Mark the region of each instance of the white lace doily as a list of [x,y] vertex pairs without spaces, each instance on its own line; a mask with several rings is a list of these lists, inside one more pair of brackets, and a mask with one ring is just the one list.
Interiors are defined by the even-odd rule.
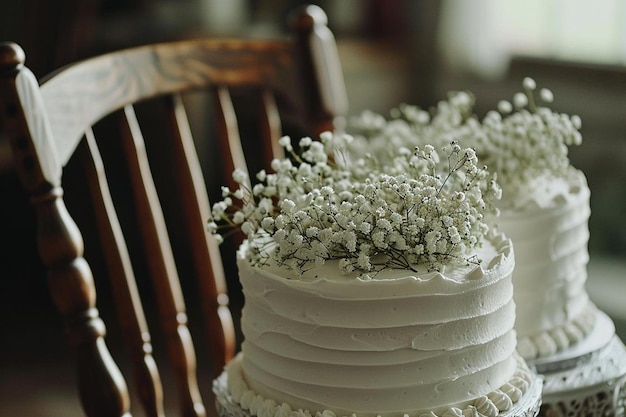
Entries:
[[626,399],[626,348],[621,340],[616,336],[613,322],[605,313],[598,311],[595,327],[584,341],[555,355],[527,362],[544,376],[543,401],[540,415],[548,417],[590,417],[623,416]]

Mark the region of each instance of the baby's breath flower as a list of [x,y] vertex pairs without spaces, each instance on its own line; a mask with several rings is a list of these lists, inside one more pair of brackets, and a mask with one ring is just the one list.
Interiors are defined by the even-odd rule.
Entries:
[[[449,264],[468,264],[487,230],[482,219],[484,214],[494,207],[486,173],[477,166],[478,158],[474,149],[462,148],[456,140],[442,147],[427,143],[413,152],[414,145],[396,147],[397,153],[387,145],[384,156],[370,152],[362,155],[354,150],[353,136],[325,133],[318,142],[307,138],[300,139],[297,153],[291,147],[291,140],[286,136],[279,141],[290,157],[271,161],[272,174],[262,171],[256,176],[258,182],[252,186],[252,193],[224,190],[222,202],[214,203],[208,229],[213,234],[218,233],[218,222],[230,227],[239,227],[251,243],[248,256],[252,263],[261,266],[271,259],[278,265],[302,271],[335,259],[345,272],[367,273],[385,268],[404,268],[414,270],[417,265],[425,265],[430,269],[440,269]],[[441,107],[451,115],[467,111],[473,99],[467,94],[454,97],[449,106]],[[401,114],[418,123],[428,123],[421,110],[403,106]],[[404,122],[396,120],[392,129],[393,134],[409,135]],[[465,214],[469,206],[468,200],[474,202],[472,216]],[[456,124],[464,118],[451,116]],[[444,119],[432,119],[438,124]],[[443,149],[442,157],[436,149]]]
[[[503,118],[486,117],[481,127],[482,132],[480,136],[469,137],[470,143],[473,141],[481,157],[489,166],[490,170],[498,175],[498,186],[490,185],[490,190],[496,197],[503,196],[509,204],[524,204],[520,201],[525,198],[527,185],[535,178],[545,175],[557,177],[567,177],[572,169],[568,156],[568,146],[578,145],[583,141],[579,131],[581,126],[579,117],[560,114],[546,107],[536,106],[533,96],[537,84],[524,78],[523,86],[527,93],[515,93],[514,100],[517,111]],[[550,90],[543,88],[538,92],[543,103],[551,103],[554,98]]]
[[453,106],[460,108],[464,108],[472,105],[472,100],[471,95],[466,92],[462,91],[452,96],[452,97],[450,101]]
[[513,103],[516,108],[519,109],[526,107],[528,104],[528,96],[523,93],[516,93],[513,98]]
[[392,230],[392,226],[391,222],[387,219],[385,218],[381,218],[377,223],[377,227],[378,227],[384,231],[388,231]]
[[314,226],[312,226],[307,228],[305,233],[307,237],[317,237],[319,234],[319,228]]
[[554,97],[552,91],[546,88],[542,88],[540,91],[540,98],[546,103],[552,103],[554,99]]
[[233,197],[239,200],[242,200],[244,197],[244,191],[240,188],[233,193]]
[[299,144],[300,147],[307,147],[311,146],[312,142],[312,139],[309,137],[304,137],[300,139]]
[[512,112],[513,111],[513,107],[511,103],[510,102],[505,100],[501,100],[498,104],[498,111],[503,114],[508,114]]
[[238,211],[234,213],[233,218],[233,223],[237,224],[241,224],[245,221],[245,217],[243,213],[244,212]]
[[[478,204],[483,201],[487,210],[492,210],[489,200],[479,198],[468,198],[470,189],[479,181],[485,186],[482,191],[497,200],[501,195],[504,199],[502,204],[523,205],[528,195],[528,184],[540,176],[567,178],[573,170],[568,157],[568,147],[582,143],[580,117],[561,114],[545,106],[554,100],[552,92],[545,88],[538,89],[537,84],[531,77],[522,79],[522,91],[513,95],[512,99],[499,101],[496,110],[489,110],[481,121],[472,112],[474,97],[467,93],[450,93],[448,99],[440,102],[430,111],[428,120],[418,122],[415,117],[408,116],[424,110],[404,104],[393,110],[389,121],[376,115],[376,125],[366,132],[356,129],[362,136],[357,138],[358,145],[366,149],[368,163],[363,166],[369,169],[380,169],[384,166],[393,168],[392,172],[406,172],[426,174],[421,181],[421,195],[435,201],[442,184],[447,185],[450,179],[437,173],[439,162],[426,145],[432,145],[439,153],[451,172],[457,167],[463,168],[453,176],[463,181],[465,186],[457,190],[456,200]],[[471,153],[462,153],[462,148],[471,148],[488,169],[479,166]],[[498,187],[486,183],[490,178],[490,173],[497,174]],[[403,154],[414,148],[410,159]]]
[[370,271],[372,268],[371,259],[367,252],[365,251],[361,251],[357,259],[357,268],[364,271]]
[[224,215],[228,207],[228,205],[223,201],[215,204],[214,205],[212,211],[212,215],[214,219],[221,219]]
[[372,229],[372,224],[366,221],[362,221],[364,222],[361,222],[358,229],[361,233],[366,234],[366,235],[370,233]]
[[275,223],[274,218],[270,217],[264,217],[261,222],[261,227],[266,231],[271,233],[274,229],[274,225]]
[[216,222],[212,221],[211,221],[207,223],[207,231],[212,234],[216,234],[218,230],[218,226]]
[[254,226],[251,222],[247,221],[241,224],[241,229],[244,234],[249,237],[253,236],[256,230]]
[[244,171],[240,169],[236,169],[233,173],[232,177],[235,182],[239,184],[245,184],[247,181],[248,176],[245,171]]
[[535,80],[529,77],[525,77],[523,80],[523,88],[527,90],[535,90],[537,86]]
[[388,245],[387,244],[385,240],[385,233],[381,230],[379,230],[372,234],[372,242],[376,248],[381,249],[386,249]]
[[290,152],[291,150],[292,152],[293,148],[291,144],[291,138],[288,136],[284,136],[279,139],[279,145],[286,149],[285,150]]
[[283,212],[289,214],[293,214],[296,208],[296,204],[292,200],[288,199],[284,199],[282,202],[280,207]]

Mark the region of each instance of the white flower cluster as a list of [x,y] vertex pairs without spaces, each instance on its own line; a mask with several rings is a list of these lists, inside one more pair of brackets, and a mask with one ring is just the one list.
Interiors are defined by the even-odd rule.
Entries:
[[[385,157],[391,148],[429,144],[441,146],[455,139],[464,146],[474,148],[482,162],[488,166],[490,171],[498,174],[498,181],[504,190],[505,198],[512,201],[523,197],[527,185],[540,176],[567,177],[572,169],[568,156],[568,146],[581,144],[582,138],[580,133],[581,121],[579,117],[555,112],[548,107],[536,105],[535,96],[537,88],[534,80],[528,77],[523,80],[523,92],[516,93],[511,101],[499,101],[496,110],[489,111],[481,121],[473,112],[474,96],[467,92],[455,92],[450,94],[447,100],[440,102],[430,113],[417,107],[404,104],[392,110],[390,121],[382,116],[367,111],[350,121],[350,126],[359,141],[359,146],[364,146],[380,157]],[[554,97],[549,89],[540,89],[538,96],[543,103],[551,103]]]
[[[525,192],[525,188],[533,179],[546,175],[559,178],[567,177],[572,169],[568,155],[568,146],[581,145],[582,137],[580,132],[581,122],[579,117],[556,112],[547,107],[539,106],[535,103],[536,84],[530,77],[523,80],[524,93],[514,94],[513,102],[501,101],[498,105],[498,111],[489,111],[482,123],[482,134],[476,136],[473,145],[491,170],[498,173],[499,180],[513,201],[518,193]],[[546,103],[553,101],[553,94],[548,89],[540,89],[539,98]]]
[[349,124],[350,132],[355,135],[355,142],[352,149],[355,153],[362,149],[383,161],[392,159],[397,149],[404,147],[422,146],[429,144],[440,150],[451,142],[456,141],[465,145],[464,138],[475,134],[480,128],[480,124],[473,113],[474,98],[469,92],[451,92],[448,99],[438,103],[436,107],[430,112],[409,104],[403,104],[391,110],[391,118],[387,119],[381,115],[367,110],[351,119]]
[[237,172],[234,178],[241,187],[237,190],[223,189],[224,200],[214,204],[209,229],[215,235],[219,230],[218,223],[230,227],[235,226],[245,233],[253,250],[248,254],[254,264],[261,265],[271,258],[278,264],[301,272],[335,258],[344,271],[375,272],[385,268],[415,269],[416,265],[424,265],[433,270],[441,270],[445,265],[478,262],[474,255],[488,229],[484,220],[485,214],[495,213],[495,201],[501,194],[499,187],[483,166],[479,168],[476,153],[471,149],[463,149],[454,141],[442,149],[443,159],[431,144],[411,150],[400,146],[393,158],[383,162],[371,155],[357,159],[348,151],[352,136],[326,133],[317,142],[307,138],[299,140],[299,152],[295,152],[288,137],[281,138],[281,144],[289,154],[289,158],[272,161],[272,173],[261,172],[257,175],[258,183],[246,191],[246,180]]

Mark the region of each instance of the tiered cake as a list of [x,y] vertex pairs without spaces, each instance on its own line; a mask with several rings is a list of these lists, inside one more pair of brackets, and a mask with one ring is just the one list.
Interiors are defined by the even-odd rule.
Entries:
[[[512,277],[515,262],[510,239],[486,226],[485,215],[494,213],[499,188],[484,169],[478,167],[474,151],[453,145],[440,156],[429,146],[414,152],[401,149],[390,164],[373,159],[348,158],[341,137],[322,137],[322,142],[300,141],[303,153],[294,153],[288,140],[282,141],[292,159],[272,163],[273,173],[259,175],[260,184],[248,189],[240,172],[235,174],[241,190],[224,190],[225,200],[214,206],[213,220],[239,225],[248,236],[238,253],[239,273],[246,301],[242,314],[243,350],[214,384],[221,415],[270,417],[281,416],[399,416],[535,416],[540,404],[541,380],[532,373],[516,350],[515,317]],[[212,222],[209,228],[216,233],[219,224]]]

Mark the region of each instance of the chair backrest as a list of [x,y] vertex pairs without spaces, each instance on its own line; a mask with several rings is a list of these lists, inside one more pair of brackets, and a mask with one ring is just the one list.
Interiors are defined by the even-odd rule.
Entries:
[[[210,209],[207,191],[231,180],[232,169],[265,165],[281,151],[277,141],[284,132],[312,136],[334,128],[337,120],[346,113],[346,94],[333,36],[328,28],[324,12],[314,5],[296,10],[291,22],[294,37],[278,40],[192,40],[145,46],[108,54],[69,65],[38,82],[26,66],[24,52],[15,43],[0,44],[0,126],[10,141],[19,178],[32,202],[38,225],[38,249],[46,270],[50,294],[66,325],[68,340],[76,355],[81,403],[88,416],[130,416],[128,383],[135,384],[146,416],[162,416],[164,392],[152,348],[156,336],[151,339],[143,294],[152,294],[168,356],[178,384],[181,414],[188,417],[205,415],[195,371],[196,357],[189,330],[183,289],[194,276],[193,291],[199,298],[216,374],[234,354],[235,338],[220,250],[205,228]],[[97,309],[94,279],[110,281],[117,313],[134,376],[132,382],[123,378],[105,343],[105,325]],[[80,230],[64,204],[71,197],[81,205],[93,207],[101,256],[83,257],[84,226]],[[68,180],[77,184],[77,195],[64,194]],[[136,246],[146,259],[138,262],[129,246]],[[102,258],[104,270],[89,267]],[[150,290],[145,289],[144,275],[149,276]],[[246,162],[244,150],[255,153]],[[181,267],[181,259],[190,263],[188,268]],[[182,242],[185,247],[176,250],[174,244]],[[209,120],[215,128],[206,130]],[[203,137],[191,137],[198,130]],[[135,227],[128,232],[122,226]]]

